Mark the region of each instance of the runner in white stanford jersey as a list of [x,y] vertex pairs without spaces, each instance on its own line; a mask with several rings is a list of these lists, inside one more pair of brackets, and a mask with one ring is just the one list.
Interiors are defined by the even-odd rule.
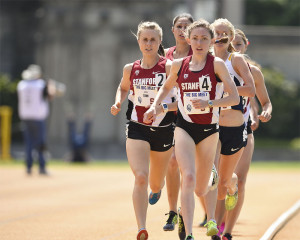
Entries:
[[[214,159],[218,140],[218,113],[217,109],[220,107],[234,105],[238,103],[238,94],[233,82],[223,61],[214,57],[208,53],[213,41],[213,33],[207,21],[203,20],[199,20],[191,24],[187,29],[186,38],[193,51],[193,55],[182,59],[174,60],[167,81],[159,91],[151,107],[144,115],[146,121],[151,121],[155,120],[160,108],[162,101],[173,88],[174,86],[178,87],[180,94],[178,102],[179,108],[175,132],[175,153],[182,176],[182,185],[181,196],[182,214],[188,239],[194,239],[192,235],[193,218],[195,205],[194,192],[199,196],[206,195],[208,188],[208,182],[210,177]],[[229,94],[226,98],[221,98],[221,85],[218,81],[219,78],[223,83]],[[209,217],[213,220],[214,216]]]
[[[247,98],[255,96],[255,90],[254,81],[249,69],[249,67],[243,56],[235,52],[231,42],[234,37],[234,26],[226,19],[221,18],[214,21],[213,26],[216,37],[216,41],[214,45],[214,51],[216,56],[224,60],[229,72],[237,87],[240,100],[238,104],[225,108],[221,108],[220,117],[220,142],[217,154],[216,164],[219,164],[218,171],[220,176],[220,180],[218,188],[218,205],[217,209],[224,209],[224,201],[220,201],[225,199],[225,206],[226,210],[230,211],[235,208],[238,198],[238,180],[237,176],[234,172],[237,165],[241,157],[247,142],[247,134],[243,116],[243,101],[247,101]],[[216,218],[219,225],[220,225],[222,220],[221,218],[222,214],[218,210],[216,213]],[[225,234],[223,238],[225,240],[231,239],[231,235],[227,231],[225,223]],[[227,38],[226,42],[217,41],[223,38]],[[226,88],[224,94],[226,97]]]
[[[246,58],[246,59],[249,64],[252,76],[253,76],[256,90],[256,94],[260,103],[262,107],[262,112],[258,117],[258,106],[253,106],[253,100],[255,104],[257,104],[255,98],[248,98],[248,100],[243,102],[245,103],[244,110],[244,120],[247,125],[247,144],[237,165],[235,172],[238,178],[238,201],[236,207],[231,211],[227,212],[226,222],[225,223],[226,229],[226,233],[231,234],[238,218],[243,205],[245,193],[245,188],[246,180],[251,161],[254,148],[254,139],[253,132],[258,126],[259,121],[268,122],[271,118],[272,109],[272,105],[265,85],[264,78],[259,65],[255,63],[250,59]],[[248,40],[243,32],[239,29],[235,29],[235,36],[232,42],[232,44],[235,50],[242,54],[246,52],[248,44]],[[249,117],[251,111],[251,119]],[[249,107],[251,102],[251,108]],[[253,121],[255,123],[250,123]]]
[[[135,178],[133,193],[133,202],[138,228],[137,240],[144,240],[148,239],[148,233],[146,229],[146,220],[148,201],[147,197],[148,181],[152,191],[149,196],[149,203],[154,204],[159,200],[165,177],[169,160],[172,154],[173,136],[174,126],[173,128],[174,114],[168,111],[177,111],[177,102],[175,102],[175,95],[171,92],[163,99],[163,106],[158,107],[158,117],[153,121],[143,122],[144,115],[154,100],[158,91],[165,81],[170,68],[171,62],[158,54],[164,55],[164,51],[161,47],[162,35],[162,31],[158,24],[154,22],[143,22],[138,26],[137,39],[143,58],[132,63],[125,65],[122,79],[117,91],[114,105],[111,108],[111,114],[116,115],[121,109],[121,105],[130,91],[129,97],[130,102],[127,116],[130,120],[127,126],[127,133],[126,148],[128,160]],[[151,167],[149,172],[149,162]]]

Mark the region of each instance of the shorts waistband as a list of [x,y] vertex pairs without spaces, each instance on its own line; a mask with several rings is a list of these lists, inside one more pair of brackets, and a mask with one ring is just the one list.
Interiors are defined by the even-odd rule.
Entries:
[[169,125],[159,126],[154,126],[145,124],[131,120],[127,123],[129,123],[130,122],[136,124],[137,124],[141,126],[155,128],[165,128],[170,126],[174,123],[167,124]]

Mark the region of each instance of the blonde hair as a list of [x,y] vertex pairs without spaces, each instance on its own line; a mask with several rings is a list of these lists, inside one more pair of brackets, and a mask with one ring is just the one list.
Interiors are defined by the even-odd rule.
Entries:
[[161,41],[163,37],[163,35],[162,28],[155,22],[151,22],[147,21],[145,22],[141,22],[138,26],[137,34],[136,35],[137,39],[139,39],[141,31],[145,30],[146,29],[156,30],[159,34],[160,38]]
[[[217,19],[211,24],[213,28],[214,29],[216,25],[224,25],[228,27],[229,29],[230,35],[232,36],[232,40],[234,38],[235,34],[235,29],[233,25],[228,19],[224,18],[221,18]],[[227,50],[229,51],[227,52],[233,52],[235,51],[233,46],[231,42],[230,42]]]
[[[147,21],[145,22],[141,22],[138,26],[137,34],[135,35],[138,41],[140,36],[140,35],[142,31],[146,29],[155,30],[158,32],[161,42],[162,40],[163,35],[162,28],[155,22],[151,22]],[[158,53],[159,55],[164,56],[165,56],[165,53],[164,48],[161,43],[159,46]]]

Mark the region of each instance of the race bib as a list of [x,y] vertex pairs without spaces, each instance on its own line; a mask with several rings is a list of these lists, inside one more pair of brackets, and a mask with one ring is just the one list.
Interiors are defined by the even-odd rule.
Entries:
[[156,73],[155,76],[155,82],[157,87],[160,87],[165,83],[166,79],[166,73]]
[[245,110],[246,109],[248,104],[248,100],[249,98],[245,96],[242,97],[243,109]]
[[[226,106],[228,107],[221,107],[221,110],[227,110],[231,109],[231,106]],[[229,96],[229,93],[228,92],[224,92],[223,94],[223,98]]]
[[210,113],[210,109],[208,107],[203,109],[196,109],[193,107],[192,100],[197,100],[199,99],[207,101],[211,98],[208,97],[210,97],[209,92],[185,92],[183,97],[184,103],[184,108],[186,113],[189,114],[203,114]]
[[135,105],[139,106],[148,107],[152,104],[154,100],[157,93],[157,87],[155,86],[143,86],[138,85],[134,86],[134,97],[135,95],[134,101]]

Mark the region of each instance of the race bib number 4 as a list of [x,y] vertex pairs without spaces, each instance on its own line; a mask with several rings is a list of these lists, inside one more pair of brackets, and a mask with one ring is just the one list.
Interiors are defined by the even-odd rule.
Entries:
[[210,96],[209,93],[210,92],[185,92],[183,97],[184,103],[184,108],[186,113],[189,114],[205,114],[210,112],[210,110],[208,107],[203,109],[197,109],[193,107],[192,100],[199,100],[199,99],[203,100],[208,101]]
[[134,99],[135,105],[139,106],[148,107],[152,104],[157,93],[157,87],[155,86],[145,86],[135,85],[134,88],[135,97]]

